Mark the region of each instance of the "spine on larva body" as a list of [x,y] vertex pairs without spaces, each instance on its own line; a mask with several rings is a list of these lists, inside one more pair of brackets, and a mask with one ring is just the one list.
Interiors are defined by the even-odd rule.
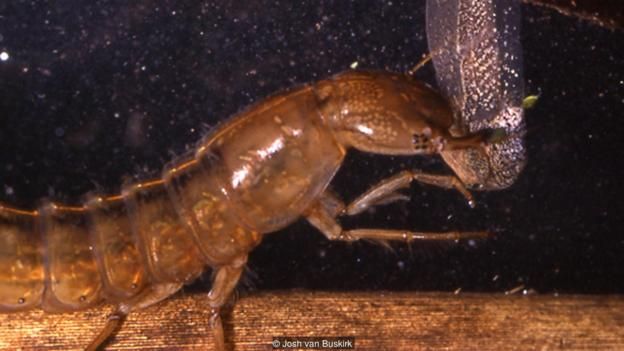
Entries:
[[497,142],[486,145],[483,153],[472,149],[441,152],[443,158],[468,185],[486,190],[503,189],[514,183],[525,166],[526,154],[524,143],[525,124],[522,106],[523,97],[522,54],[520,42],[520,5],[518,0],[427,0],[427,35],[439,86],[443,93],[451,100],[457,111],[454,134],[458,135],[488,129],[505,129],[506,137]]

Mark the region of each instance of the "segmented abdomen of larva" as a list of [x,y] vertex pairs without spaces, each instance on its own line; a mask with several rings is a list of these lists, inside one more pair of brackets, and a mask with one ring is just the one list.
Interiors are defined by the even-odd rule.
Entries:
[[204,259],[198,248],[188,227],[181,222],[162,180],[157,180],[126,186],[122,192],[126,202],[131,220],[130,220],[144,263],[152,282],[172,282],[185,283],[193,280],[201,274],[204,268]]
[[50,203],[40,207],[39,229],[43,238],[44,248],[43,254],[45,269],[45,291],[42,303],[42,308],[47,311],[68,311],[88,308],[102,300],[102,282],[89,238],[89,221],[87,212],[84,207],[75,207],[61,206]]
[[157,180],[127,186],[121,195],[108,197],[90,196],[84,206],[71,207],[48,202],[37,211],[24,211],[0,205],[0,312],[17,311],[40,306],[46,311],[60,312],[84,309],[104,301],[115,303],[127,300],[140,293],[147,285],[163,282],[187,283],[201,274],[207,261],[200,252],[189,227],[180,219],[163,181]]
[[[333,176],[344,156],[344,150],[334,144],[331,134],[320,125],[315,97],[309,87],[276,95],[250,108],[206,140],[194,155],[165,168],[162,179],[125,186],[120,195],[106,196],[90,195],[83,205],[74,207],[48,203],[33,213],[11,209],[2,211],[0,239],[6,243],[0,254],[3,271],[11,272],[0,276],[0,306],[4,310],[15,310],[40,305],[44,310],[59,312],[85,309],[103,301],[114,303],[128,300],[140,293],[147,285],[163,282],[186,283],[200,275],[205,265],[215,266],[243,262],[248,254],[259,242],[262,234],[285,226],[299,216],[303,208],[316,198]],[[246,178],[238,180],[240,169],[246,170]]]
[[89,227],[90,241],[103,284],[105,296],[108,300],[113,302],[122,301],[136,295],[145,285],[147,278],[142,259],[140,255],[136,239],[132,231],[131,222],[123,196],[115,196],[106,198],[97,196],[91,196],[85,205],[89,219]]
[[37,212],[22,211],[5,207],[0,204],[0,312],[25,310],[39,305],[44,291],[44,269],[41,237],[35,229],[37,216]]

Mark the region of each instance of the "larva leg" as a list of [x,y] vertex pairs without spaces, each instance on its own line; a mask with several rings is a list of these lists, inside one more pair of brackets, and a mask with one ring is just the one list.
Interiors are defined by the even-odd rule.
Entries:
[[217,268],[213,283],[212,288],[208,295],[209,303],[212,315],[210,321],[211,327],[213,331],[215,346],[215,350],[221,351],[225,351],[225,344],[222,321],[221,320],[220,311],[221,307],[225,304],[240,279],[246,261],[246,257],[244,260],[238,260],[235,264],[224,266]]
[[323,207],[325,211],[334,217],[338,216],[343,214],[345,209],[345,205],[343,201],[332,191],[327,188],[321,195],[319,199],[319,203],[318,205]]
[[174,283],[170,284],[162,284],[154,285],[145,289],[142,293],[138,295],[128,302],[123,302],[116,306],[114,312],[109,315],[106,325],[94,339],[90,343],[85,349],[85,351],[95,351],[107,341],[118,330],[125,320],[128,314],[133,310],[144,308],[159,302],[170,296],[179,290],[183,285],[179,283]]
[[449,189],[455,188],[467,199],[469,206],[474,207],[474,199],[463,183],[455,175],[438,175],[426,173],[416,170],[406,170],[387,178],[372,187],[347,206],[344,214],[351,215],[359,214],[372,206],[388,203],[402,198],[407,196],[397,193],[397,190],[409,187],[410,183],[415,180],[419,182]]
[[329,240],[352,241],[363,239],[367,239],[384,243],[387,241],[399,241],[410,242],[416,240],[438,240],[451,241],[463,239],[482,238],[489,236],[489,233],[484,231],[468,232],[451,231],[438,233],[432,232],[419,232],[403,230],[373,229],[362,229],[344,230],[336,220],[335,216],[328,212],[321,202],[309,209],[306,215],[307,220],[315,227],[321,231]]
[[85,351],[95,351],[106,342],[109,338],[113,336],[115,332],[120,328],[129,312],[125,308],[126,304],[121,304],[115,307],[115,311],[108,316],[106,325],[104,327],[100,332],[90,343],[85,349]]

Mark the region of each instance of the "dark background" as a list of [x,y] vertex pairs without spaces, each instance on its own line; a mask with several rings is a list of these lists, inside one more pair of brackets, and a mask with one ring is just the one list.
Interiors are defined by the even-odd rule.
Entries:
[[[43,197],[76,204],[87,191],[116,192],[124,179],[156,177],[164,164],[189,149],[218,122],[270,94],[296,84],[314,81],[349,68],[357,60],[359,67],[406,71],[426,52],[424,2],[400,1],[314,1],[293,5],[288,2],[258,2],[242,5],[215,2],[133,1],[100,0],[91,2],[57,1],[1,2],[0,7],[0,49],[11,56],[0,64],[0,201],[31,209]],[[268,237],[250,256],[247,282],[259,289],[354,289],[504,291],[523,285],[525,292],[556,293],[624,293],[624,245],[622,196],[624,113],[624,34],[560,15],[547,9],[524,5],[522,37],[527,94],[540,94],[537,107],[527,112],[529,164],[519,180],[504,192],[475,193],[479,207],[471,210],[457,192],[413,184],[410,202],[391,205],[342,221],[345,227],[381,227],[436,231],[457,229],[494,231],[497,237],[479,242],[394,244],[394,253],[369,243],[332,243],[303,221]],[[438,157],[379,157],[351,152],[332,187],[348,201],[377,181],[404,168],[414,167],[442,173],[451,172]],[[436,84],[431,64],[417,74],[422,80]],[[208,283],[201,280],[195,288],[203,289]]]

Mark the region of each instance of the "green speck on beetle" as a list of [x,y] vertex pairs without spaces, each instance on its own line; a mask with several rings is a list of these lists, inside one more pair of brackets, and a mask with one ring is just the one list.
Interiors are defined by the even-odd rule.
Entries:
[[536,104],[539,98],[539,95],[529,95],[525,97],[522,102],[522,108],[525,109],[529,109],[533,108]]

